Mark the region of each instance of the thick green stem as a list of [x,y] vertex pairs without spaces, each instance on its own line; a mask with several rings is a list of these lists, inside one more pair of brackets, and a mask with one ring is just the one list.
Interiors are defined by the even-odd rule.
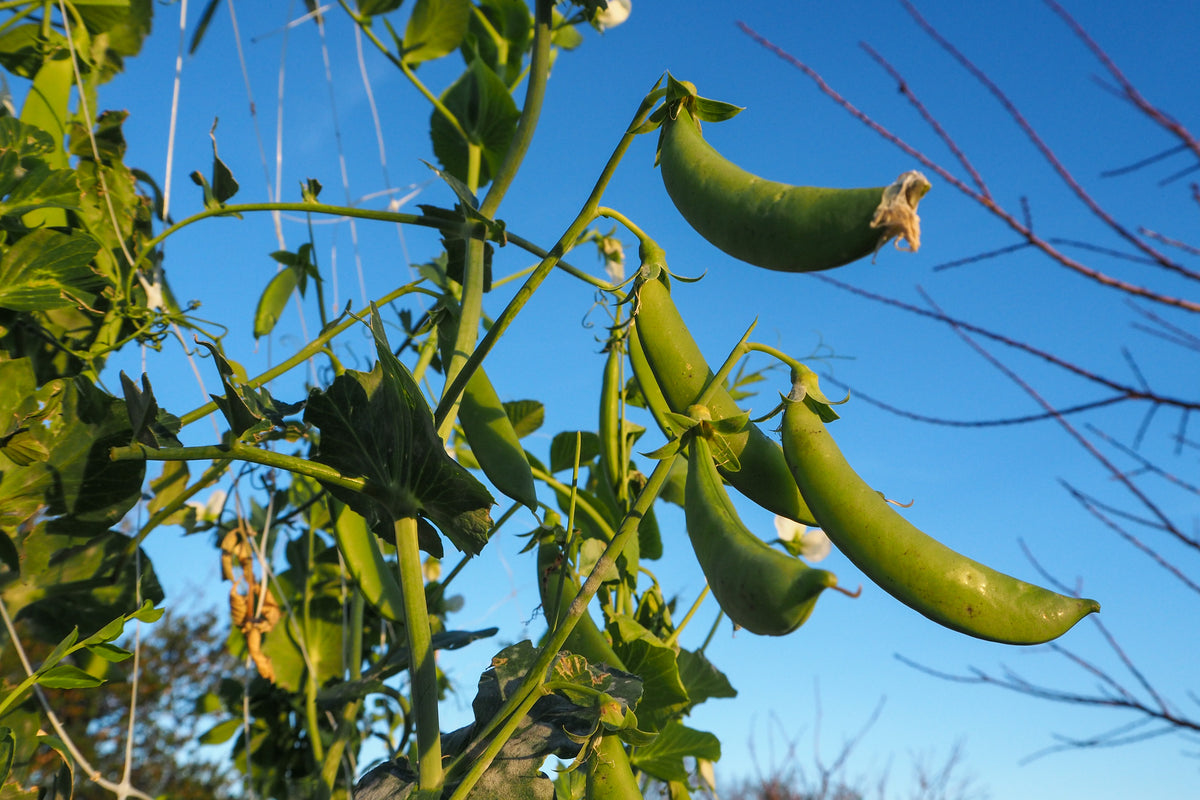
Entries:
[[418,796],[439,797],[444,777],[441,759],[437,677],[429,623],[420,553],[418,547],[418,528],[416,517],[407,517],[395,521],[395,535],[398,552],[398,568],[403,597],[409,656],[410,686],[415,714],[418,757]]
[[[494,216],[518,171],[535,132],[543,104],[550,63],[550,49],[553,2],[549,0],[538,0],[536,12],[530,76],[521,115],[503,162],[492,177],[492,184],[479,209],[480,213],[487,218]],[[452,387],[476,345],[484,290],[484,246],[481,240],[474,238],[467,241],[459,325],[451,358],[446,371],[446,388]],[[448,438],[466,381],[452,396],[444,393],[440,403],[446,406],[437,429],[443,440]],[[478,167],[481,151],[478,145],[468,143],[469,167],[469,187],[473,189],[478,185]]]
[[591,222],[595,219],[600,200],[617,167],[636,135],[633,131],[645,121],[661,95],[654,90],[642,102],[632,122],[616,147],[579,214],[508,304],[475,349],[453,381],[449,382],[435,413],[435,420],[440,427],[452,409],[454,399],[461,395],[470,377],[533,294]]

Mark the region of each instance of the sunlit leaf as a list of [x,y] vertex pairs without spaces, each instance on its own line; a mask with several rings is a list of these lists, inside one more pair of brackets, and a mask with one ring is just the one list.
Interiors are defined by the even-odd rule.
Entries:
[[472,12],[471,0],[417,0],[404,33],[402,58],[407,64],[414,65],[444,56],[457,49],[465,34]]

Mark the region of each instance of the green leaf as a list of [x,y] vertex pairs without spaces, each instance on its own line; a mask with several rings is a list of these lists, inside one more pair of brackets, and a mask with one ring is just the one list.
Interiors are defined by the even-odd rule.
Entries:
[[[509,147],[520,113],[505,82],[479,58],[475,58],[457,80],[441,96],[442,103],[455,117],[471,142],[482,149],[478,185],[485,185],[499,167]],[[430,128],[434,152],[446,171],[463,181],[468,181],[468,144],[436,108],[432,114]]]
[[545,412],[543,403],[535,400],[521,400],[517,401],[507,401],[503,403],[505,411],[509,418],[518,437],[523,438],[540,429],[544,422]]
[[215,133],[217,125],[215,120],[209,134],[212,144],[213,155],[211,185],[199,170],[190,174],[192,181],[203,189],[204,197],[204,204],[206,209],[218,209],[224,206],[225,202],[233,197],[240,188],[229,167],[219,158]]
[[268,334],[273,330],[293,293],[300,283],[300,275],[295,268],[285,267],[273,276],[261,296],[254,315],[253,335],[256,340]]
[[[135,606],[138,592],[147,600],[134,616],[149,622],[162,612],[152,606],[163,599],[163,593],[149,558],[140,553],[140,566],[130,549],[131,540],[119,532],[106,530],[95,536],[88,527],[73,523],[66,525],[50,520],[41,523],[31,531],[16,539],[22,566],[21,576],[3,587],[3,599],[11,614],[33,622],[41,628],[48,639],[67,637],[75,625],[87,630],[101,630]],[[75,533],[52,532],[64,528]]]
[[377,534],[392,541],[394,520],[420,515],[430,519],[463,553],[478,554],[486,543],[492,524],[489,511],[495,500],[480,482],[447,454],[435,430],[432,414],[413,377],[393,354],[376,309],[372,309],[371,324],[379,361],[370,373],[348,370],[324,390],[313,390],[307,402],[304,420],[320,429],[320,441],[312,458],[349,476],[364,478],[369,486],[363,494],[328,485],[329,492],[365,518]]
[[79,633],[77,625],[66,635],[46,657],[42,662],[41,669],[45,669],[53,666],[59,663],[70,651],[78,641]]
[[[150,486],[153,495],[147,506],[147,514],[154,515],[181,496],[188,487],[190,472],[186,461],[164,461],[161,475],[156,479],[151,481]],[[189,518],[194,524],[196,513],[194,509],[185,506],[164,520],[164,524],[183,525],[188,524]]]
[[[573,468],[576,461],[576,431],[566,431],[556,434],[552,439],[550,449],[550,471],[554,473]],[[598,436],[593,432],[581,430],[579,444],[579,465],[584,465],[596,458],[600,452],[600,444]]]
[[[132,618],[147,623],[157,622],[162,617],[165,612],[165,608],[155,608],[155,601],[145,600],[139,609],[129,616]],[[161,602],[162,596],[160,592],[156,600]]]
[[118,646],[107,643],[102,643],[88,646],[87,650],[94,655],[108,662],[118,663],[126,660],[133,656],[132,652]]
[[472,15],[472,6],[470,0],[417,0],[404,34],[402,60],[410,66],[445,56],[457,49],[466,33],[468,24]]
[[737,692],[729,682],[727,677],[710,662],[703,654],[682,649],[677,654],[680,679],[685,687],[693,707],[711,698],[736,698]]
[[[146,465],[139,461],[114,462],[108,457],[111,447],[129,445],[132,435],[123,403],[99,390],[84,378],[52,381],[23,398],[13,398],[6,383],[0,379],[0,408],[20,404],[22,419],[37,420],[37,425],[28,425],[49,448],[49,458],[21,467],[3,468],[8,459],[0,455],[0,526],[21,521],[38,508],[48,517],[69,516],[73,522],[99,526],[116,524],[138,500]],[[18,385],[27,385],[29,361],[0,363],[0,378],[19,378]]]
[[258,400],[253,391],[242,385],[235,384],[233,380],[237,374],[233,366],[221,353],[216,346],[204,341],[197,342],[208,349],[217,366],[220,377],[226,391],[224,395],[210,395],[225,417],[234,436],[240,438],[252,438],[272,428],[272,423],[263,412],[262,404]]
[[65,689],[78,688],[89,688],[101,685],[106,682],[72,665],[60,664],[37,676],[37,684],[49,688]]
[[721,752],[719,739],[712,733],[694,730],[685,726],[676,719],[664,726],[655,740],[647,745],[634,749],[631,758],[633,766],[662,781],[675,781],[686,782],[690,773],[684,762],[684,758],[695,758],[711,761],[719,760]]
[[356,6],[359,14],[368,17],[388,13],[401,7],[403,0],[356,0]]
[[671,716],[689,706],[690,699],[681,679],[674,649],[665,643],[631,617],[615,616],[609,621],[608,630],[612,636],[614,649],[628,670],[642,679],[644,695],[638,706],[639,715],[645,725],[657,730]]
[[487,21],[487,26],[476,15],[472,15],[468,36],[463,44],[464,60],[469,61],[475,56],[481,58],[510,86],[515,85],[522,74],[525,64],[524,56],[528,51],[532,41],[533,19],[528,3],[523,0],[482,0],[479,5],[480,13]]
[[89,266],[101,246],[90,235],[77,232],[66,234],[47,229],[39,229],[21,238],[0,257],[0,307],[18,311],[43,311],[62,308],[93,308],[101,291],[112,284]]
[[189,55],[193,55],[198,48],[210,24],[212,19],[222,0],[208,0],[198,20],[189,45]]
[[215,725],[199,737],[199,742],[204,745],[214,745],[221,744],[227,741],[242,729],[243,725],[243,720],[235,717],[223,721]]

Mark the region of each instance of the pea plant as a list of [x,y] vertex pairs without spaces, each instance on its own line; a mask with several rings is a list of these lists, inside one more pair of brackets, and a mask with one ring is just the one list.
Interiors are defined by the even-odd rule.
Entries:
[[[729,489],[784,518],[821,529],[873,582],[932,621],[971,636],[1013,644],[1049,642],[1100,607],[1093,600],[1064,596],[988,569],[916,529],[845,463],[826,428],[838,415],[804,363],[747,335],[710,371],[674,300],[679,277],[652,236],[602,198],[637,137],[657,138],[662,178],[679,211],[704,239],[749,264],[784,272],[827,270],[873,254],[893,239],[916,251],[921,241],[917,206],[931,185],[919,172],[904,173],[891,186],[846,190],[788,186],[751,177],[706,144],[699,124],[729,121],[739,109],[664,74],[636,108],[584,203],[547,248],[520,236],[521,216],[501,207],[539,124],[551,62],[581,42],[581,25],[602,24],[627,5],[505,0],[359,0],[339,8],[429,103],[433,169],[458,202],[407,214],[326,203],[317,180],[306,181],[296,202],[234,202],[238,181],[215,152],[210,174],[194,173],[203,207],[176,221],[164,215],[154,180],[124,164],[123,114],[96,111],[100,87],[137,54],[150,26],[150,3],[35,2],[2,4],[0,64],[29,87],[21,108],[0,115],[0,613],[22,673],[0,695],[0,772],[11,797],[70,796],[76,772],[120,797],[146,797],[129,762],[122,776],[98,774],[65,733],[40,687],[90,689],[136,674],[136,648],[121,638],[130,622],[151,622],[163,612],[163,592],[141,543],[171,527],[210,532],[229,591],[230,650],[252,665],[247,680],[226,679],[198,710],[219,718],[203,741],[227,744],[249,795],[269,797],[624,798],[704,792],[721,741],[684,721],[697,704],[735,692],[704,651],[681,648],[678,639],[704,596],[683,610],[645,567],[666,554],[655,511],[665,503],[682,506],[693,554],[725,616],[752,635],[783,636],[804,625],[826,589],[845,592],[834,573],[806,565],[797,543],[771,547],[740,522]],[[164,276],[163,244],[182,230],[269,211],[355,219],[436,229],[444,245],[413,280],[331,318],[313,243],[272,254],[281,268],[262,290],[253,322],[254,338],[270,335],[293,296],[316,292],[321,310],[320,332],[263,374],[247,376],[229,336],[213,336],[195,308],[176,301]],[[553,435],[548,454],[526,449],[545,412],[539,401],[502,402],[488,375],[489,355],[548,277],[558,270],[587,283],[603,296],[611,319],[596,424]],[[443,732],[439,705],[448,684],[436,651],[467,647],[482,653],[497,630],[451,630],[448,586],[472,558],[487,558],[492,537],[527,512],[537,523],[521,534],[540,588],[546,634],[482,657],[472,724]],[[211,403],[186,411],[160,407],[153,374],[108,376],[105,362],[122,347],[168,348],[186,330],[195,335],[222,387]],[[778,437],[738,407],[751,380],[738,365],[748,352],[766,353],[791,369]],[[612,219],[638,241],[639,266],[625,283],[600,280],[565,260],[573,249],[594,242],[616,259],[615,239],[595,226]],[[503,308],[485,310],[501,247],[525,250],[539,260]],[[193,498],[250,474],[258,490],[249,510],[209,514]],[[277,399],[267,385],[316,359],[330,370],[301,397]],[[341,364],[333,343],[350,331],[369,331],[374,365],[361,371]],[[418,65],[458,56],[464,61],[460,76],[438,94],[417,76]],[[183,445],[179,434],[215,411],[225,427],[208,445]],[[360,776],[357,756],[368,738],[385,742],[390,759]],[[434,565],[447,555],[446,540],[463,558],[444,578]],[[637,419],[662,431],[662,444]]]

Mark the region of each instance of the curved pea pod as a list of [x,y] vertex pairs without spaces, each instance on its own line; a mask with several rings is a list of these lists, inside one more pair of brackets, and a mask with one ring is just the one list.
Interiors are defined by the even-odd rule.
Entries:
[[[631,341],[631,361],[648,400],[647,384],[655,384],[673,412],[684,413],[696,400],[713,375],[672,300],[669,290],[660,278],[649,278],[638,287],[639,309],[635,317],[636,339]],[[748,421],[742,432],[725,436],[726,445],[740,463],[740,469],[732,471],[720,467],[721,475],[742,494],[767,510],[806,525],[816,525],[814,518],[790,473],[779,444],[762,432],[757,425]],[[720,386],[706,404],[715,418],[730,418],[742,413],[727,390]],[[644,380],[632,351],[639,344],[653,380]],[[671,428],[655,413],[665,433],[671,437]]]
[[[519,438],[501,400],[481,365],[471,376],[466,385],[460,402],[458,419],[473,455],[489,481],[503,494],[533,510],[537,509],[536,492],[532,472]],[[440,337],[443,344],[452,341],[452,337],[448,335]],[[451,315],[447,314],[442,325],[446,325]],[[443,352],[450,349],[444,345]]]
[[836,575],[825,570],[811,568],[799,559],[772,548],[747,529],[736,513],[715,466],[708,442],[696,428],[690,444],[685,510],[687,531],[697,558],[714,596],[725,613],[735,624],[755,634],[780,636],[792,632],[808,619],[821,592],[837,585]]
[[384,618],[397,622],[404,622],[404,608],[402,591],[397,579],[395,568],[386,561],[371,530],[363,517],[349,508],[338,503],[340,507],[332,528],[335,540],[350,573],[365,598]]
[[797,482],[829,539],[870,579],[901,602],[943,626],[981,639],[1012,644],[1035,645],[1060,637],[1085,616],[1101,608],[1095,600],[1065,596],[999,572],[960,554],[914,527],[852,470],[826,428],[808,386],[816,387],[814,374],[796,380],[784,410],[782,430],[784,452]]
[[701,236],[726,253],[749,264],[777,271],[804,272],[831,269],[872,254],[891,238],[905,239],[911,252],[920,248],[920,226],[915,207],[931,185],[918,171],[905,172],[889,186],[859,189],[839,189],[791,185],[761,178],[728,161],[702,137],[698,122],[682,100],[662,124],[659,145],[659,163],[664,184],[678,211]]
[[591,753],[586,763],[585,800],[642,800],[643,796],[630,765],[628,755],[620,738],[614,734],[603,735],[595,752]]
[[[547,537],[539,543],[537,560],[539,589],[544,615],[551,628],[555,627],[564,616],[580,589],[580,585],[557,544]],[[624,665],[590,614],[585,613],[578,621],[564,644],[566,649],[587,659],[590,663],[603,664],[624,671]]]

